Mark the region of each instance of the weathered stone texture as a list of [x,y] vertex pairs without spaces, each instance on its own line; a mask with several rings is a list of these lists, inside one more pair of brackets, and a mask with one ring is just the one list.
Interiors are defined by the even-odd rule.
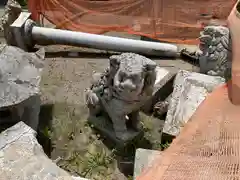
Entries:
[[232,51],[230,36],[229,30],[227,27],[219,26],[206,26],[202,32],[200,34],[200,42],[199,49],[200,47],[199,55],[200,71],[209,75],[216,76],[220,76],[229,79],[231,75],[231,68],[232,54],[231,49]]
[[[39,87],[41,79],[41,72],[44,66],[43,62],[45,54],[43,49],[39,50],[39,52],[35,53],[29,53],[25,52],[19,48],[12,46],[4,46],[0,51],[0,65],[1,63],[0,70],[0,107],[5,107],[14,105],[20,103],[25,100],[32,96],[37,95],[41,92]],[[40,55],[37,53],[41,53]]]
[[54,163],[45,155],[41,145],[39,145],[35,136],[36,132],[28,126],[22,122],[20,122],[15,125],[0,134],[0,180],[86,180],[86,179],[75,177],[73,177],[66,172],[60,168]]
[[138,150],[137,148],[135,155],[134,172],[134,180],[142,173],[147,169],[151,167],[154,163],[155,160],[161,159],[162,154],[161,151],[152,150],[139,148]]
[[188,72],[189,71],[180,70],[176,77],[174,84],[174,89],[169,105],[166,120],[164,125],[163,132],[164,133],[174,136],[177,136],[180,132],[181,128],[186,124],[201,103],[210,92],[212,92],[215,87],[225,82],[225,79],[218,76],[210,76],[198,73]]
[[126,121],[130,122],[132,128],[137,131],[141,130],[139,118],[139,113],[140,109],[152,95],[153,91],[153,87],[156,79],[156,72],[155,70],[157,66],[155,62],[143,56],[137,54],[131,53],[123,53],[120,55],[115,55],[111,56],[109,60],[110,64],[109,68],[100,76],[99,80],[95,80],[91,88],[87,92],[87,104],[90,110],[91,115],[97,115],[98,111],[103,111],[107,113],[111,120],[113,124],[113,128],[117,138],[121,140],[126,141],[130,138],[127,126]]
[[0,107],[0,112],[7,110],[11,112],[11,116],[4,118],[6,119],[0,118],[0,126],[4,123],[14,123],[19,122],[21,119],[35,130],[36,130],[38,125],[38,117],[40,109],[40,89],[41,73],[44,66],[45,50],[41,49],[35,53],[29,53],[25,52],[19,48],[12,46],[3,45],[0,49]]

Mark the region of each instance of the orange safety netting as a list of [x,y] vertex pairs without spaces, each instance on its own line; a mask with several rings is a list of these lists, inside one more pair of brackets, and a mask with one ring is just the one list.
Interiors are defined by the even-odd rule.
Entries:
[[32,14],[32,18],[36,21],[40,21],[40,17],[42,16],[52,23],[58,28],[97,34],[102,34],[109,31],[117,31],[140,35],[169,42],[193,44],[197,43],[197,38],[201,29],[203,24],[207,24],[211,20],[216,20],[223,22],[227,17],[236,0],[28,0],[29,9]]
[[136,180],[239,180],[240,178],[240,106],[233,105],[229,97],[228,88],[225,86],[221,86],[211,93],[199,107],[191,119],[191,121],[186,125],[181,133],[173,142],[169,148],[164,151],[160,157],[156,159],[154,165],[147,169]]
[[239,122],[240,118],[240,91],[239,66],[240,68],[239,51],[240,13],[240,0],[238,1],[228,17],[228,27],[230,31],[231,39],[231,55],[228,57],[232,59],[231,78],[225,86],[218,87],[203,101],[194,114],[188,124],[183,129],[179,136],[176,138],[168,149],[155,159],[154,165],[150,168],[145,170],[137,179],[138,180],[205,180],[240,180],[240,126]]

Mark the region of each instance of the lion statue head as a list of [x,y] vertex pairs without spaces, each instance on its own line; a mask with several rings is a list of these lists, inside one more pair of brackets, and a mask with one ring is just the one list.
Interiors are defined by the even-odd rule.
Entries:
[[155,62],[143,56],[137,54],[131,53],[123,53],[120,55],[115,55],[110,57],[110,72],[112,75],[112,88],[113,96],[117,98],[128,102],[135,101],[140,101],[147,96],[151,96],[153,91],[153,86],[155,82],[156,78],[156,72],[155,70],[156,66]]

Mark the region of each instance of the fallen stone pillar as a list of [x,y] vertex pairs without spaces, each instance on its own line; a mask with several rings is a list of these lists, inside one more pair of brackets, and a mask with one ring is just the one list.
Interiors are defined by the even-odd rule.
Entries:
[[68,45],[86,47],[98,49],[115,51],[122,52],[130,52],[147,55],[153,55],[162,56],[173,57],[177,56],[178,49],[176,45],[164,43],[149,42],[145,41],[128,39],[124,38],[115,37],[86,33],[64,30],[48,28],[41,27],[37,27],[35,22],[30,19],[31,13],[22,12],[16,20],[11,26],[13,34],[17,40],[17,45],[23,49],[27,49],[32,47],[36,44],[41,45],[56,45],[54,44]]

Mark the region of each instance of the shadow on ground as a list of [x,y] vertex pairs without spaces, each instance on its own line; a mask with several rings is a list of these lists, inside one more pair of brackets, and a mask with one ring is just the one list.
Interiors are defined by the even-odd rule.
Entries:
[[118,53],[111,53],[105,52],[107,53],[99,52],[100,53],[85,52],[69,51],[60,51],[56,52],[46,52],[46,58],[54,58],[58,57],[71,58],[80,58],[78,57],[85,58],[97,58],[95,57],[102,58],[107,58],[112,55],[116,54],[120,54]]
[[[99,124],[95,122],[96,123],[92,125],[93,131],[93,133],[99,135],[99,141],[100,139],[103,143],[109,150],[114,151],[115,159],[117,162],[117,166],[120,171],[127,177],[129,176],[133,176],[134,168],[135,153],[138,148],[151,149],[162,149],[161,140],[162,125],[162,121],[153,117],[145,115],[141,112],[141,116],[143,127],[143,131],[132,140],[124,144],[120,141],[112,137],[113,135],[114,137],[114,132],[112,128],[108,128],[108,131],[111,131],[111,133],[103,132],[99,132],[102,127],[94,128],[95,127],[99,125]],[[110,126],[110,122],[106,123],[103,119],[107,119],[101,116],[97,119],[102,122],[100,124],[108,124],[108,126]],[[91,119],[91,115],[89,119],[91,125]],[[105,127],[107,125],[101,125]],[[111,134],[110,137],[109,136],[108,138],[109,134]],[[159,127],[158,129],[155,127]],[[96,121],[96,117],[95,120],[93,121]]]
[[[56,52],[46,52],[46,58],[55,58],[59,57],[66,58],[99,58],[106,59],[110,57],[112,55],[117,55],[121,53],[119,52],[87,52],[69,51],[58,51]],[[143,55],[153,60],[162,60],[160,59],[167,60],[171,60],[174,58],[172,57],[162,57],[150,55]]]
[[[114,151],[115,158],[117,162],[117,166],[121,173],[122,172],[126,177],[130,176],[133,176],[134,168],[135,153],[137,149],[137,148],[152,149],[153,145],[144,135],[145,134],[142,134],[135,139],[123,146],[117,144],[108,138],[102,136],[99,138],[103,143],[109,150]],[[95,129],[94,128],[94,133],[96,134],[100,134],[102,133]]]
[[[54,104],[45,104],[40,107],[39,121],[39,125],[37,134],[37,138],[39,142],[43,147],[45,153],[49,156],[50,156],[52,149],[52,144],[51,140],[50,133],[52,130],[51,125],[52,121],[53,105]],[[5,122],[0,125],[0,133],[5,130],[16,124],[18,122],[14,122],[8,121],[10,122]],[[10,110],[7,109],[7,111],[1,111],[0,116],[0,118],[12,116],[9,114],[11,113]]]
[[50,157],[51,156],[52,148],[53,150],[51,138],[52,127],[53,111],[54,105],[52,104],[43,104],[41,107],[40,113],[39,116],[39,125],[37,135],[38,142],[42,145],[43,148],[45,153]]

